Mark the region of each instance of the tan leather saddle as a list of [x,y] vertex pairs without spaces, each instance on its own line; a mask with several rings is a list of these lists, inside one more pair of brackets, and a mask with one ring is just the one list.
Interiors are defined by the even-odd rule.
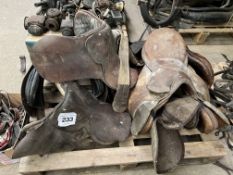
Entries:
[[132,134],[135,135],[151,131],[152,143],[152,150],[155,167],[158,173],[164,173],[169,171],[179,164],[184,155],[184,145],[179,135],[178,130],[185,127],[189,129],[197,127],[203,132],[208,133],[213,131],[219,127],[218,118],[227,123],[229,123],[223,114],[208,102],[210,99],[208,87],[212,86],[213,78],[213,71],[211,66],[205,58],[187,49],[183,39],[178,32],[172,29],[162,28],[153,31],[148,37],[143,47],[142,55],[145,65],[139,75],[136,86],[132,91],[129,100],[129,111],[133,119],[131,129]]
[[[164,28],[162,29],[154,30],[149,36],[145,43],[142,51],[142,55],[145,65],[140,73],[137,83],[130,96],[129,101],[129,110],[133,118],[131,130],[134,135],[138,134],[142,131],[148,131],[151,125],[147,125],[151,120],[150,118],[152,113],[156,116],[163,108],[163,106],[173,98],[182,98],[191,97],[195,101],[201,102],[202,101],[210,101],[208,86],[211,87],[213,80],[213,71],[211,66],[208,61],[204,57],[192,52],[188,50],[183,39],[178,32],[172,29]],[[183,121],[185,124],[196,116],[191,115],[185,119],[189,121]],[[182,113],[177,113],[177,118],[182,116]],[[199,108],[205,110],[206,106],[205,105],[201,108],[199,103]],[[208,117],[216,118],[213,114]],[[185,99],[179,101],[184,104]],[[216,129],[217,125],[210,130]],[[188,65],[189,61],[192,64]],[[202,114],[201,112],[196,114]],[[146,125],[147,129],[144,128]]]

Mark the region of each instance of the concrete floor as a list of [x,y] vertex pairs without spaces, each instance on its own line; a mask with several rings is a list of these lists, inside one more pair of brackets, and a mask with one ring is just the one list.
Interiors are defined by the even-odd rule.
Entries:
[[[75,170],[55,172],[46,173],[45,175],[152,175],[156,174],[153,169],[151,165],[142,165],[135,168],[127,170],[123,170],[121,171],[118,169],[120,168],[115,166],[110,168],[106,167],[102,168],[89,169],[83,170],[78,170],[80,171]],[[196,165],[182,166],[178,167],[175,171],[171,173],[167,173],[166,175],[227,175],[227,173],[222,169],[212,164],[207,164],[203,165]],[[18,172],[18,164],[13,165],[4,167],[0,167],[0,175],[20,175]]]
[[33,6],[33,2],[36,0],[25,0],[21,1],[15,0],[6,1],[1,1],[0,12],[0,59],[1,63],[0,68],[0,90],[6,90],[10,93],[16,93],[20,92],[21,83],[23,76],[19,70],[20,66],[19,65],[19,55],[26,55],[28,59],[27,60],[30,66],[30,59],[29,59],[24,41],[27,33],[24,29],[23,22],[26,15],[31,15],[35,12],[35,8]]
[[[33,6],[33,2],[36,0],[25,0],[21,1],[17,0],[5,1],[1,0],[0,13],[0,56],[1,63],[0,68],[0,90],[5,90],[11,93],[19,93],[20,89],[21,83],[23,76],[19,71],[19,55],[27,55],[27,68],[29,68],[30,62],[24,42],[27,34],[23,27],[23,20],[25,16],[35,14],[35,9]],[[78,172],[71,171],[67,174],[75,175],[73,174],[104,174],[108,175],[113,174],[136,175],[146,175],[155,174],[151,165],[147,166],[140,166],[134,169],[123,171],[119,171],[118,167],[105,168],[84,170]],[[179,167],[172,173],[169,175],[205,175],[209,174],[214,175],[223,175],[227,174],[222,169],[211,164],[201,165],[183,166]],[[201,53],[207,57],[212,61],[214,60],[221,61],[223,60],[221,53],[225,53],[231,58],[233,58],[233,45],[222,46],[218,46],[214,45],[211,49],[207,48],[204,46],[191,46],[191,49],[197,51]],[[0,166],[0,175],[18,175],[18,164],[8,166]],[[66,172],[57,172],[55,173],[48,173],[51,175],[64,175]]]

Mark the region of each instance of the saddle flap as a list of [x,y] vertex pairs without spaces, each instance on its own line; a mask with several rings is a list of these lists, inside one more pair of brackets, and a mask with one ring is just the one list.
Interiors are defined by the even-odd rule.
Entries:
[[[111,32],[109,26],[103,21],[99,19],[91,13],[83,10],[80,10],[76,15],[75,21],[76,23],[76,30],[77,36],[73,37],[60,36],[56,35],[46,35],[42,37],[39,41],[30,48],[28,47],[31,58],[33,64],[42,77],[52,82],[63,82],[76,80],[81,79],[100,79],[105,80],[103,71],[108,67],[111,62],[115,63],[118,61],[116,57],[111,57],[108,48],[112,46],[113,41],[107,40],[105,38],[110,38]],[[119,67],[116,63],[116,70]],[[116,52],[111,55],[116,55]],[[77,29],[77,22],[79,26]],[[117,76],[115,79],[117,83]],[[108,45],[109,47],[103,47]],[[109,61],[110,58],[113,61]]]
[[188,97],[178,98],[173,100],[167,103],[164,108],[160,118],[159,121],[165,128],[170,129],[180,129],[182,128],[194,118],[197,118],[194,116],[198,115],[198,110],[200,106],[200,103],[196,100],[191,97],[187,96]]
[[150,80],[148,81],[147,88],[151,91],[157,93],[164,93],[169,92],[174,81],[179,82],[180,80],[181,82],[183,77],[185,78],[187,77],[183,75],[186,74],[187,74],[188,68],[187,70],[187,65],[178,59],[174,58],[159,58],[155,60],[148,65],[146,65],[149,69],[151,72]]
[[161,66],[160,67],[152,72],[149,80],[146,86],[147,86],[148,90],[154,93],[158,93],[157,94],[170,92],[172,87],[174,83],[178,84],[180,83],[181,85],[183,80],[188,78],[188,77],[184,75],[186,74],[178,69],[178,70],[169,67],[163,66],[165,67]]
[[104,103],[99,101],[87,90],[81,87],[74,82],[67,83],[66,93],[64,99],[55,108],[53,112],[41,120],[41,122],[39,126],[32,125],[25,130],[28,131],[25,137],[17,143],[14,153],[14,158],[35,154],[39,154],[43,155],[49,153],[77,150],[100,147],[100,144],[108,145],[119,141],[123,141],[128,137],[130,133],[131,119],[129,113],[120,113],[114,112],[110,104]]
[[165,173],[170,171],[174,169],[184,157],[184,144],[178,131],[174,130],[169,130],[164,128],[161,124],[157,123],[158,141],[158,155],[156,167],[157,167],[157,172],[160,173]]

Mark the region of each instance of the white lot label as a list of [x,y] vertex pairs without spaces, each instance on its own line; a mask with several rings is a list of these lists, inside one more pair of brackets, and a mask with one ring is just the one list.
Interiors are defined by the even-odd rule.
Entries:
[[65,127],[73,125],[75,125],[76,121],[77,115],[75,112],[71,112],[69,113],[60,113],[58,117],[58,126],[61,127]]

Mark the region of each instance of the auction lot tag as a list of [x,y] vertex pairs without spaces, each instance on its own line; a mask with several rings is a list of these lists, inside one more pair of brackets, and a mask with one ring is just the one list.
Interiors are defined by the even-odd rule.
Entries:
[[61,127],[65,127],[73,125],[75,125],[77,116],[78,115],[74,112],[70,112],[68,113],[60,113],[58,117],[58,126]]

